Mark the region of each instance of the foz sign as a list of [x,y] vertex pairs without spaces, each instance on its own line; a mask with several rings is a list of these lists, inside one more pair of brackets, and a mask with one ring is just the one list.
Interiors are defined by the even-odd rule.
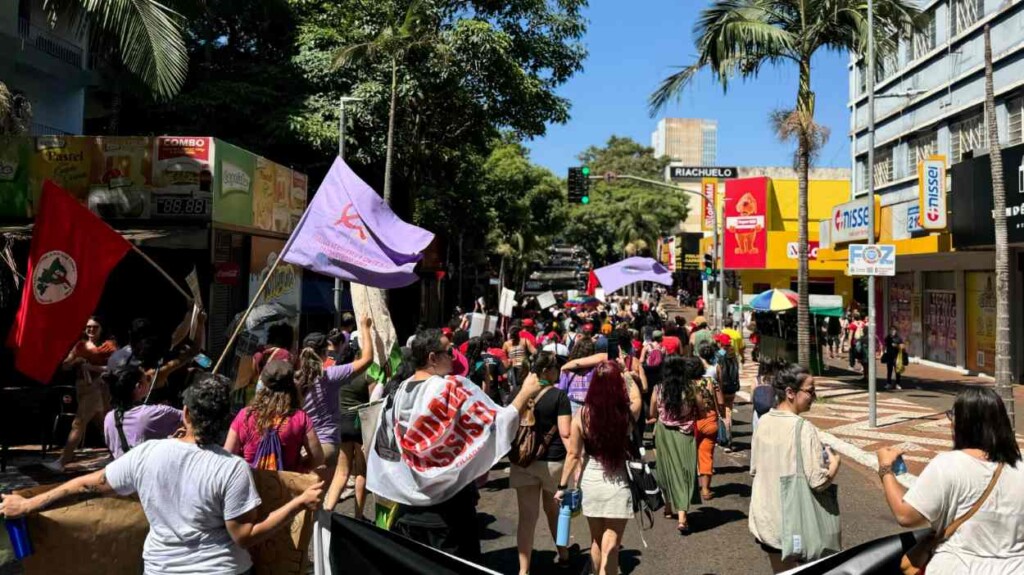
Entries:
[[946,167],[946,161],[945,156],[931,156],[927,159],[919,163],[919,175],[920,223],[921,227],[927,230],[944,230],[947,226]]
[[870,211],[874,207],[871,198],[866,197],[839,205],[833,208],[831,217],[830,236],[832,244],[837,244],[866,239],[869,237]]

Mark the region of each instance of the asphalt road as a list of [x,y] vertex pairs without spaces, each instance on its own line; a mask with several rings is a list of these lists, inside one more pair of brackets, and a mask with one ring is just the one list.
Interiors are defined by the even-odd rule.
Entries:
[[[647,546],[643,545],[636,522],[631,522],[626,531],[619,566],[624,574],[749,574],[771,573],[766,558],[749,533],[747,524],[751,479],[749,475],[750,405],[745,405],[738,408],[735,438],[739,450],[731,454],[716,450],[713,500],[692,510],[689,516],[693,534],[682,538],[675,530],[675,520],[665,519],[657,512],[654,528],[643,533]],[[889,512],[874,472],[847,460],[841,468],[838,479],[844,546],[848,547],[901,531]],[[482,534],[485,565],[501,573],[515,575],[518,571],[515,535],[517,523],[517,509],[514,491],[508,488],[507,466],[493,470],[491,482],[483,489],[478,511]],[[574,558],[571,567],[563,569],[553,565],[555,555],[552,538],[542,517],[538,522],[531,573],[537,575],[554,574],[589,574],[589,534],[585,519],[580,517],[573,521]]]

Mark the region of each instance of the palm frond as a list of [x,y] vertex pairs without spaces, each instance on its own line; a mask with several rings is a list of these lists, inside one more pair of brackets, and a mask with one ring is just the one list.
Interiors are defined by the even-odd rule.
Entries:
[[108,34],[117,39],[121,61],[129,72],[139,77],[158,97],[169,98],[178,92],[184,83],[188,70],[188,55],[182,32],[182,16],[158,0],[80,0],[80,7],[89,22],[101,33]]
[[365,58],[372,58],[376,53],[378,48],[376,42],[363,42],[344,46],[335,51],[333,58],[333,65],[334,69],[340,68],[352,63],[357,62]]
[[680,97],[682,92],[701,68],[701,64],[695,64],[682,68],[677,72],[665,78],[651,95],[648,102],[650,116],[654,116],[671,101]]

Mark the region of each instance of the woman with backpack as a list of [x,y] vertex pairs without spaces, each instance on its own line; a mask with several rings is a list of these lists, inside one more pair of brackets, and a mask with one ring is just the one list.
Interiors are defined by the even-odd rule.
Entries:
[[567,393],[573,413],[577,413],[584,404],[591,381],[595,365],[600,363],[601,359],[594,359],[602,354],[596,354],[596,347],[592,338],[586,334],[578,339],[570,352],[568,360],[561,370],[557,387]]
[[697,452],[694,431],[697,410],[695,389],[693,382],[704,370],[697,358],[672,356],[665,360],[662,380],[652,394],[648,423],[655,423],[656,459],[656,478],[664,493],[666,503],[665,518],[678,518],[677,529],[682,536],[690,533],[686,515],[695,492]]
[[[290,364],[280,361],[272,361],[264,368],[261,378],[263,385],[250,405],[239,411],[230,426],[224,446],[226,451],[243,457],[251,468],[284,471],[302,472],[322,468],[324,461],[323,450],[307,414],[301,408],[298,392],[295,386],[294,371]],[[309,456],[308,461],[303,462],[302,453],[303,448]]]
[[619,547],[626,524],[633,515],[632,499],[626,471],[627,453],[630,447],[630,427],[639,417],[641,409],[640,393],[630,375],[624,374],[617,362],[605,361],[597,366],[583,407],[573,416],[567,457],[555,498],[560,503],[577,468],[582,462],[583,470],[579,486],[583,494],[582,511],[587,520],[591,536],[590,550],[593,572],[597,575],[617,575]]
[[733,449],[732,444],[732,421],[733,407],[736,394],[740,389],[740,365],[735,346],[732,345],[732,339],[727,334],[720,334],[715,338],[720,347],[717,352],[716,373],[717,380],[722,390],[723,397],[724,421],[728,431],[729,443],[724,448],[725,453],[731,453]]
[[[529,574],[537,520],[542,507],[553,540],[556,536],[559,511],[554,496],[561,478],[566,456],[565,443],[569,442],[572,414],[569,399],[565,392],[553,385],[560,374],[556,354],[542,351],[534,363],[533,372],[543,387],[520,418],[521,436],[525,425],[531,425],[532,441],[514,441],[509,458],[518,460],[511,464],[509,486],[516,490],[518,509],[517,543],[520,575]],[[557,547],[556,566],[567,566],[569,561],[568,548]],[[526,454],[516,451],[522,448],[531,452]]]

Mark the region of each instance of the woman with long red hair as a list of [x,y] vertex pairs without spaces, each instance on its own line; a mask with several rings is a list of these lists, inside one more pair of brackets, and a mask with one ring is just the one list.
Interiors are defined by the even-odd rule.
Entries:
[[579,487],[586,494],[583,500],[583,514],[587,519],[591,537],[591,557],[595,575],[617,575],[619,545],[627,522],[633,515],[631,497],[626,475],[626,461],[630,443],[630,430],[641,413],[641,394],[630,373],[624,371],[619,363],[605,360],[595,368],[583,407],[573,416],[567,456],[555,499],[561,501],[583,453],[585,461]]

